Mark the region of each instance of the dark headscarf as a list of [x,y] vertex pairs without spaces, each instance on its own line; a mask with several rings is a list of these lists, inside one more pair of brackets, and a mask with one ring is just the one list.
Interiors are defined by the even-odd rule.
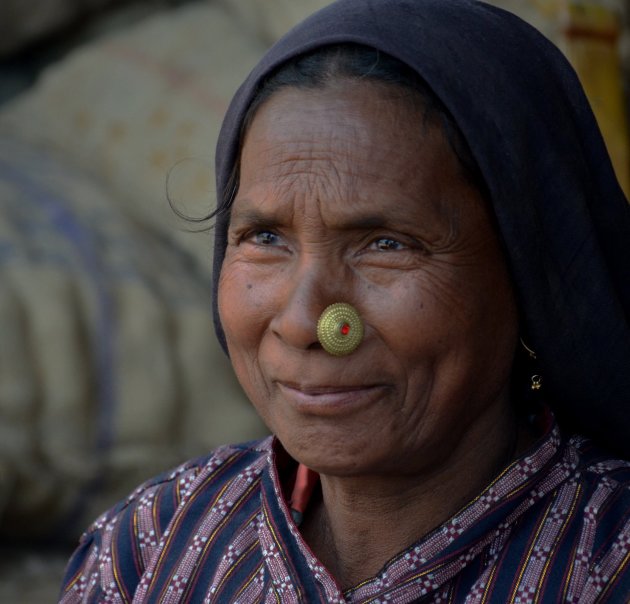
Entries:
[[[238,91],[224,121],[216,152],[218,204],[226,204],[230,179],[239,151],[239,134],[244,116],[263,78],[290,59],[325,45],[351,42],[373,47],[402,61],[418,73],[450,111],[464,135],[484,177],[505,247],[529,345],[537,353],[547,399],[553,408],[578,429],[630,458],[630,209],[616,179],[600,133],[577,77],[560,52],[532,27],[510,13],[474,0],[340,0],[307,19],[281,39],[265,56]],[[217,334],[224,348],[225,340],[217,310],[217,286],[225,249],[229,214],[217,218],[214,265],[214,309]]]

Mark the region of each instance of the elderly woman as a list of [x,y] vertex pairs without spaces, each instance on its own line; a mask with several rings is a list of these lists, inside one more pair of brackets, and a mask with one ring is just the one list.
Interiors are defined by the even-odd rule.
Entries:
[[217,149],[218,209],[216,213],[215,310],[217,331],[243,387],[274,436],[261,442],[225,447],[147,483],[97,521],[85,534],[68,568],[61,602],[561,602],[625,602],[630,596],[630,463],[614,459],[630,454],[630,261],[630,216],[590,110],[574,74],[556,48],[511,14],[471,0],[341,0],[295,28],[268,53],[238,92],[226,118]]

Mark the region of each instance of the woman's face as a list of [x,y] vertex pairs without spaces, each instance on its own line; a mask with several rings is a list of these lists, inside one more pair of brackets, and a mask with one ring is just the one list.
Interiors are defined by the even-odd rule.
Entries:
[[[423,111],[397,90],[381,84],[342,82],[321,90],[283,89],[260,108],[247,133],[242,151],[240,184],[231,213],[228,244],[219,286],[220,315],[236,374],[260,415],[292,456],[319,472],[340,476],[421,472],[443,462],[474,427],[504,414],[508,404],[509,377],[517,334],[517,315],[513,293],[491,217],[478,191],[466,181],[454,155],[439,128],[425,123]],[[366,331],[361,345],[349,356],[334,357],[323,350],[316,337],[317,320],[324,309],[333,302],[349,302],[360,312]]]

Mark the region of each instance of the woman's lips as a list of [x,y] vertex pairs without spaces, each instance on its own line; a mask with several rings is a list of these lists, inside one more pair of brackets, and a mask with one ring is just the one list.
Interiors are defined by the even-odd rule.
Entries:
[[385,386],[379,384],[356,386],[326,386],[304,385],[278,381],[277,384],[284,398],[301,411],[307,413],[319,415],[332,415],[348,413],[360,407],[374,403],[383,396]]

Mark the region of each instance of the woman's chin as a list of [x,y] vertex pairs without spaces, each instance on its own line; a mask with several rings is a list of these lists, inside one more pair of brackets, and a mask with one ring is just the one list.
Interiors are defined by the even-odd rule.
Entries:
[[350,429],[343,421],[331,422],[327,419],[323,422],[318,418],[300,425],[295,423],[290,430],[277,430],[276,435],[288,453],[300,463],[322,474],[334,476],[357,476],[377,473],[387,468],[387,452],[394,449],[390,438],[382,434],[379,426],[362,424]]

